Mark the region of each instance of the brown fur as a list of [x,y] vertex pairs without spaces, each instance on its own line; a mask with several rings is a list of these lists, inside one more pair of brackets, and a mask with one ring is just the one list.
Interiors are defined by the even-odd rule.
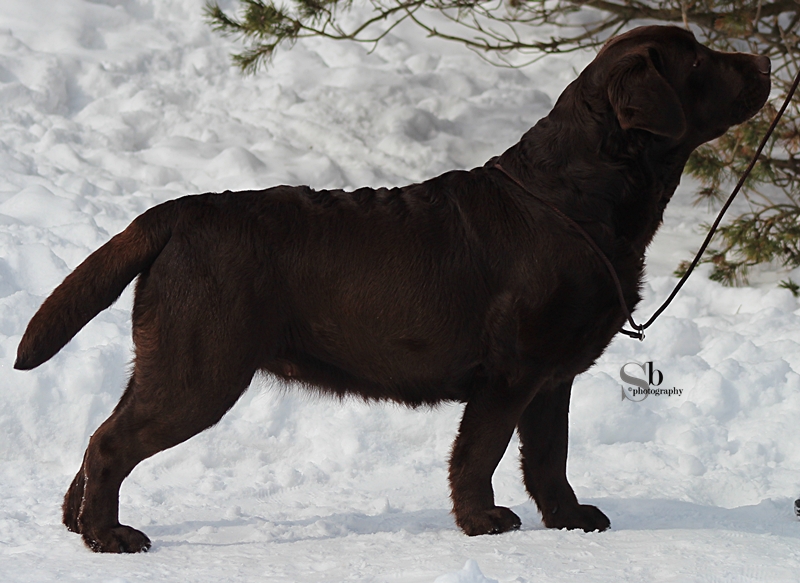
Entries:
[[[219,421],[259,370],[330,393],[396,401],[413,406],[450,400],[467,403],[450,462],[453,511],[457,525],[468,535],[503,532],[521,525],[515,513],[494,504],[491,477],[515,430],[519,432],[524,483],[548,527],[605,530],[610,520],[596,507],[579,504],[566,478],[568,404],[573,377],[591,367],[623,323],[623,314],[608,270],[581,237],[491,164],[468,171],[450,172],[425,182],[394,189],[360,189],[350,193],[283,186],[262,191],[189,196],[152,208],[88,258],[49,297],[32,320],[20,344],[16,368],[30,369],[49,359],[138,275],[132,320],[135,358],[130,382],[114,412],[91,437],[82,465],[64,500],[64,523],[97,552],[137,552],[151,546],[146,535],[117,521],[119,484],[141,460],[187,439]],[[614,39],[564,92],[552,111],[498,159],[528,189],[580,223],[612,261],[631,310],[637,305],[645,252],[693,149],[754,115],[769,93],[769,60],[760,56],[717,53],[699,45],[688,31],[672,27],[644,27]]]

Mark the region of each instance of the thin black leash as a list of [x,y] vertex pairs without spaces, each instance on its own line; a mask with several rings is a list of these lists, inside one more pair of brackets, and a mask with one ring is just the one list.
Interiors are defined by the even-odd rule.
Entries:
[[608,269],[616,288],[620,304],[627,319],[634,331],[620,329],[621,333],[632,338],[643,340],[645,330],[656,320],[672,301],[683,286],[703,255],[722,219],[757,162],[767,142],[792,99],[800,81],[800,72],[799,70],[782,106],[772,122],[748,166],[717,216],[698,252],[681,279],[668,297],[645,324],[641,325],[635,323],[625,300],[621,285],[615,269],[608,258],[588,233],[575,221],[559,210],[556,206],[534,194],[514,176],[496,162],[493,166],[502,172],[525,191],[536,199],[545,204],[580,234],[600,258]]

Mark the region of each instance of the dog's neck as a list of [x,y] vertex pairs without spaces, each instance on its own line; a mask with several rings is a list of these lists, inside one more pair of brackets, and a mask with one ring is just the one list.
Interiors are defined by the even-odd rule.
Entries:
[[681,173],[691,151],[642,130],[622,130],[605,96],[600,92],[591,90],[585,77],[581,76],[564,91],[550,114],[541,120],[522,137],[521,141],[503,154],[498,161],[537,195],[555,204],[575,220],[585,225],[603,247],[617,245],[623,238],[637,255],[642,256],[661,223],[663,212],[679,183]]

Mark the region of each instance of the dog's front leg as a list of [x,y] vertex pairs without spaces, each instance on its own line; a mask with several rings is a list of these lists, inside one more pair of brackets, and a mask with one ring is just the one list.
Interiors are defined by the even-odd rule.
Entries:
[[529,398],[523,391],[516,391],[503,380],[488,385],[470,398],[465,408],[459,431],[454,443],[450,463],[449,476],[455,522],[468,535],[496,534],[519,528],[521,523],[519,517],[506,507],[495,506],[492,484],[492,476],[507,447],[519,417]]
[[568,443],[568,416],[572,379],[566,382],[550,387],[544,387],[538,392],[522,414],[518,426],[520,441],[521,462],[526,489],[538,505],[544,525],[551,528],[582,529],[586,531],[603,531],[611,525],[609,519],[594,505],[580,505],[566,477],[566,466]]

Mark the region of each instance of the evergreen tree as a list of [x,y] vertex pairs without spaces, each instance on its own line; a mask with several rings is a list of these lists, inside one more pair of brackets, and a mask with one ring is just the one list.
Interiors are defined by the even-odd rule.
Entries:
[[[703,43],[723,51],[737,50],[768,55],[773,63],[773,98],[756,117],[728,132],[725,136],[696,150],[685,169],[701,183],[696,202],[714,205],[723,197],[723,191],[743,172],[776,111],[775,105],[782,103],[800,64],[800,0],[366,0],[372,11],[362,20],[353,20],[351,0],[241,0],[239,16],[230,16],[214,3],[205,8],[209,23],[221,33],[242,37],[247,46],[232,59],[245,72],[255,72],[281,45],[290,45],[299,38],[314,36],[376,44],[397,25],[407,20],[422,28],[431,36],[461,43],[497,64],[518,65],[522,54],[534,59],[544,55],[597,47],[622,30],[647,22],[673,23],[691,28]],[[790,269],[800,267],[800,105],[795,97],[742,191],[750,209],[719,229],[714,248],[707,251],[702,261],[712,264],[711,278],[729,285],[746,283],[749,269],[764,262]],[[444,15],[445,26],[433,26],[430,14]],[[800,287],[789,279],[781,284],[797,294]],[[675,271],[678,275],[687,266],[685,262]]]

